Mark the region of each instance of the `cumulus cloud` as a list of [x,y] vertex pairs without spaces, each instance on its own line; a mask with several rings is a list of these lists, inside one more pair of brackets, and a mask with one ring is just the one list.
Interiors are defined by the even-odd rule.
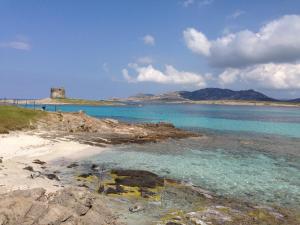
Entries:
[[0,48],[10,48],[19,50],[23,50],[27,51],[31,49],[31,45],[27,42],[23,41],[11,41],[9,42],[0,42]]
[[155,68],[151,65],[145,66],[140,66],[136,64],[129,64],[129,68],[133,69],[137,73],[136,76],[130,76],[128,70],[129,69],[123,69],[122,72],[124,78],[129,82],[151,82],[163,84],[175,84],[192,85],[200,87],[206,87],[206,77],[200,74],[189,72],[183,71],[179,71],[170,65],[166,65],[164,71],[161,71]]
[[[216,86],[229,87],[234,84],[236,85],[243,86],[283,90],[293,90],[300,89],[300,63],[269,63],[265,64],[261,64],[250,66],[243,68],[227,68],[220,74],[214,77],[210,74],[202,74],[183,71],[179,71],[170,65],[166,65],[164,71],[158,70],[151,65],[145,66],[140,66],[137,64],[129,64],[128,68],[124,68],[122,71],[123,77],[129,82],[135,83],[142,82],[150,82],[164,84],[170,84],[191,85],[200,88],[206,87],[209,82],[214,82]],[[128,69],[132,70],[136,73],[134,76],[129,74]]]
[[270,63],[266,64],[262,64],[251,66],[245,68],[239,69],[235,68],[228,68],[218,76],[219,82],[222,86],[229,85],[234,83],[238,83],[247,84],[251,86],[257,86],[265,88],[278,89],[300,89],[300,63],[291,64],[291,63]]
[[145,35],[143,38],[144,44],[154,46],[155,44],[155,38],[151,35],[147,34],[149,35]]
[[257,33],[246,29],[236,33],[230,33],[214,40],[208,40],[205,34],[193,28],[187,28],[183,33],[184,39],[187,46],[190,50],[207,58],[210,64],[219,67],[240,67],[258,64],[271,63],[289,63],[294,62],[300,59],[300,15],[287,15],[275,20],[263,25]]
[[211,43],[210,42],[203,33],[197,31],[196,29],[192,28],[187,28],[183,33],[184,37],[187,47],[193,51],[194,52],[205,56],[209,56],[210,54]]
[[235,82],[237,79],[240,72],[240,70],[239,69],[229,68],[225,70],[219,75],[219,82],[222,86],[226,86],[227,84],[231,84]]

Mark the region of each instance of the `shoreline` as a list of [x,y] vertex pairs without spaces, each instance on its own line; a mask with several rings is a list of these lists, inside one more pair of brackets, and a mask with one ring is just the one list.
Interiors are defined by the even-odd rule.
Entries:
[[300,107],[300,103],[279,102],[257,101],[253,101],[225,100],[204,100],[198,101],[185,100],[181,101],[144,101],[146,102],[140,101],[124,101],[125,103],[138,104],[136,105],[143,104],[148,105],[155,104],[180,104],[184,105],[185,104],[206,105],[215,105],[236,106],[251,106],[280,107],[290,107],[294,108],[296,107]]
[[[98,119],[88,116],[82,112],[76,113],[62,113],[48,112],[42,116],[32,117],[35,121],[29,121],[28,128],[24,125],[22,131],[16,131],[0,134],[0,152],[1,166],[0,175],[2,179],[0,186],[0,193],[2,193],[16,189],[20,189],[28,187],[36,187],[40,186],[48,190],[47,181],[38,178],[39,182],[27,179],[32,171],[23,169],[29,166],[34,170],[37,166],[33,161],[37,159],[43,161],[50,161],[66,159],[70,161],[94,155],[110,149],[110,146],[124,144],[136,143],[140,144],[165,140],[169,138],[180,138],[195,137],[200,135],[194,133],[177,129],[173,125],[164,123],[152,124],[147,123],[143,124],[130,124],[111,119]],[[52,187],[51,191],[57,189]],[[26,112],[32,112],[27,110]]]
[[0,99],[0,105],[3,104],[16,104],[25,105],[29,104],[34,105],[32,104],[39,105],[81,105],[100,106],[117,106],[126,105],[123,103],[114,101],[106,100],[98,100],[78,99],[69,98],[61,99],[43,98],[41,99]]
[[[189,222],[193,224],[220,224],[213,221],[218,221],[224,224],[239,224],[239,221],[255,221],[251,224],[258,224],[262,221],[272,221],[272,224],[281,224],[286,220],[290,225],[298,223],[291,222],[295,215],[293,211],[288,211],[283,208],[252,204],[235,199],[216,196],[212,193],[197,186],[166,178],[162,178],[150,172],[135,170],[113,170],[102,173],[102,169],[90,164],[88,168],[80,163],[86,158],[111,150],[110,144],[102,147],[79,143],[80,141],[71,141],[60,135],[55,138],[43,137],[44,133],[37,131],[19,131],[0,135],[0,155],[2,159],[0,174],[2,182],[0,188],[0,203],[3,198],[1,195],[9,196],[12,191],[20,191],[17,193],[32,193],[37,188],[42,188],[46,191],[45,196],[60,196],[63,192],[71,193],[75,196],[82,192],[94,196],[91,198],[104,202],[103,207],[115,216],[116,224],[148,225],[153,224],[168,225],[172,223],[185,224]],[[176,204],[181,210],[171,210],[170,205]],[[120,185],[116,183],[129,178]],[[146,185],[136,189],[135,185]],[[15,199],[9,197],[9,202]],[[264,214],[264,218],[257,217]],[[135,210],[133,214],[131,207]]]
[[47,171],[47,168],[41,168],[40,164],[34,163],[34,160],[39,160],[43,162],[49,162],[59,160],[77,160],[100,153],[109,149],[109,147],[106,148],[102,147],[95,147],[68,140],[42,138],[40,133],[16,131],[10,134],[4,134],[0,135],[0,144],[1,168],[0,172],[1,180],[0,193],[5,193],[9,191],[18,190],[40,187],[45,189],[49,192],[58,190],[60,186],[59,183],[54,180],[49,180],[42,177],[36,177],[36,179],[30,179],[31,171],[23,168],[31,167],[35,170],[40,171],[44,170]]
[[[82,113],[48,113],[43,117],[36,118],[35,124],[31,124],[30,129],[0,135],[0,176],[1,180],[0,191],[0,221],[4,209],[5,217],[11,220],[16,217],[14,205],[20,205],[22,212],[26,210],[26,204],[41,205],[45,208],[42,218],[47,217],[50,222],[58,220],[57,224],[61,224],[65,221],[81,220],[92,221],[83,224],[91,225],[102,218],[104,224],[155,225],[194,224],[209,225],[228,224],[235,225],[243,223],[248,224],[283,224],[296,225],[300,220],[297,209],[274,206],[256,204],[237,199],[218,196],[209,191],[180,180],[173,180],[144,170],[129,170],[112,167],[108,169],[104,165],[86,164],[85,159],[112,150],[113,146],[150,143],[183,138],[206,138],[201,134],[197,134],[177,129],[173,125],[164,123],[152,124],[131,124],[109,119],[98,119],[90,117]],[[48,212],[48,208],[55,210],[57,207],[63,209],[59,212]],[[12,207],[9,212],[5,211],[6,203]],[[39,220],[40,215],[33,213],[32,218]],[[29,219],[25,216],[18,215],[23,222]],[[101,205],[104,215],[95,209]],[[88,200],[83,202],[81,196],[88,196]],[[11,223],[7,225],[24,224],[21,222]],[[57,202],[53,203],[54,198]],[[69,215],[66,219],[65,214]]]

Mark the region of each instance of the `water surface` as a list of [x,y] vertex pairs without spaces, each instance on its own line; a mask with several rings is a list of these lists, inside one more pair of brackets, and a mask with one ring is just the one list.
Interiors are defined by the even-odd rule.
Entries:
[[[257,133],[282,135],[300,138],[300,108],[294,107],[275,107],[253,106],[236,106],[214,105],[173,104],[165,104],[163,105],[149,105],[117,106],[85,106],[73,105],[57,106],[57,110],[75,112],[82,110],[92,116],[103,118],[108,117],[133,122],[157,122],[161,121],[170,122],[179,127],[199,129],[208,129],[222,131],[253,132]],[[47,106],[47,110],[54,110],[53,106]]]
[[213,191],[220,195],[244,199],[254,202],[268,204],[275,204],[283,206],[300,206],[300,109],[284,107],[228,106],[216,105],[185,105],[154,105],[132,106],[59,106],[58,109],[62,111],[75,111],[84,110],[87,114],[100,118],[108,117],[133,122],[157,122],[161,121],[173,123],[178,127],[202,133],[207,137],[198,139],[172,140],[154,144],[134,145],[115,147],[113,151],[107,151],[88,160],[102,164],[109,168],[117,167],[149,170],[161,175],[191,182]]

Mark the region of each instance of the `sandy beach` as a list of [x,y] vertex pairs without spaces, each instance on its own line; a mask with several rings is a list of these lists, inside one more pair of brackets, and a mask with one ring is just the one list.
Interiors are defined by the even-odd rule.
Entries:
[[0,193],[4,193],[8,191],[16,190],[20,189],[21,190],[32,188],[41,187],[50,192],[56,190],[61,187],[56,180],[50,180],[43,177],[37,177],[33,179],[29,179],[33,172],[23,169],[26,167],[31,166],[34,171],[41,171],[46,169],[40,168],[44,166],[32,162],[37,159],[44,162],[50,163],[51,161],[62,160],[72,160],[81,159],[92,155],[101,153],[101,152],[110,149],[108,148],[93,146],[72,141],[60,139],[48,139],[40,137],[41,133],[37,134],[33,132],[19,132],[21,131],[8,134],[0,135],[0,155],[2,159],[0,174],[1,180]]
[[[83,159],[110,149],[110,146],[115,144],[138,143],[154,142],[172,137],[177,138],[193,137],[195,134],[177,129],[169,124],[129,124],[110,119],[100,120],[90,117],[82,113],[48,113],[47,116],[43,117],[36,121],[33,129],[29,129],[21,131],[15,131],[8,134],[0,134],[0,156],[2,159],[0,174],[1,180],[0,193],[4,193],[11,190],[26,189],[38,187],[44,188],[48,191],[52,191],[57,190],[60,186],[56,179],[46,179],[45,176],[38,176],[42,173],[47,173],[47,165],[55,161],[74,161]],[[47,163],[33,163],[34,160],[39,160]],[[24,169],[26,167],[32,167],[32,171]],[[34,180],[29,178],[34,176]]]

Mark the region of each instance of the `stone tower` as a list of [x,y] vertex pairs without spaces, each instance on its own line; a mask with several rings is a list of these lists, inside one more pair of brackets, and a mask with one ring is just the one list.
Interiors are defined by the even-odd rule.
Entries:
[[59,98],[63,98],[67,97],[65,95],[65,89],[63,88],[51,88],[51,91],[50,96],[52,99]]

